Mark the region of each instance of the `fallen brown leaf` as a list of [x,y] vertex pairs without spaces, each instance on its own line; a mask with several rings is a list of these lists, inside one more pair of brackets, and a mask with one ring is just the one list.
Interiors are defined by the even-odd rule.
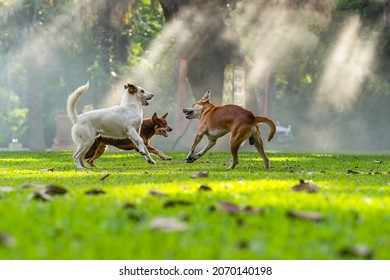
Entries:
[[2,245],[6,247],[14,247],[16,243],[16,242],[15,238],[11,236],[11,235],[6,232],[0,232],[0,245]]
[[30,199],[42,201],[46,202],[50,202],[51,201],[51,197],[42,190],[31,194],[29,197]]
[[233,214],[239,213],[241,210],[239,206],[231,202],[225,201],[221,201],[223,202],[220,202],[218,206],[219,206],[219,210],[226,213]]
[[163,206],[165,208],[173,207],[178,206],[188,206],[192,205],[192,203],[188,201],[180,200],[170,200],[166,202],[165,202]]
[[209,173],[205,171],[201,171],[203,172],[196,173],[190,176],[190,178],[205,178],[209,177]]
[[135,209],[136,207],[134,204],[127,202],[123,204],[122,208],[125,209]]
[[356,245],[349,247],[344,248],[340,251],[340,255],[346,257],[350,258],[351,257],[356,258],[369,260],[374,258],[374,254],[373,250],[368,247],[368,246],[364,244],[359,244],[361,245]]
[[150,190],[149,193],[150,195],[162,197],[165,196],[167,196],[167,194],[163,192],[155,190]]
[[319,222],[323,220],[323,214],[319,212],[309,211],[304,211],[288,210],[287,212],[287,216],[303,220],[313,221],[315,222]]
[[102,190],[95,189],[91,189],[91,190],[85,192],[86,195],[98,195],[105,194],[106,192]]
[[253,208],[250,206],[246,206],[242,208],[242,212],[243,211],[248,214],[253,216],[262,215],[264,214],[265,210],[264,208]]
[[291,188],[294,192],[298,192],[303,191],[310,193],[318,192],[320,188],[316,185],[310,181],[304,180],[301,179],[299,184],[292,187]]
[[38,170],[41,172],[53,172],[54,170],[54,168],[43,168]]
[[101,178],[100,179],[101,181],[105,180],[110,174],[106,174]]
[[150,226],[151,230],[160,230],[166,232],[184,231],[188,229],[188,228],[187,224],[175,218],[169,217],[158,217],[151,221]]
[[32,184],[30,185],[24,185],[20,188],[27,189],[40,189],[44,187],[42,185]]
[[44,191],[45,194],[53,196],[56,195],[63,195],[67,193],[67,190],[64,188],[57,186],[53,185],[49,185],[45,187],[43,191]]
[[198,190],[199,191],[212,191],[212,190],[209,186],[205,185],[201,185]]

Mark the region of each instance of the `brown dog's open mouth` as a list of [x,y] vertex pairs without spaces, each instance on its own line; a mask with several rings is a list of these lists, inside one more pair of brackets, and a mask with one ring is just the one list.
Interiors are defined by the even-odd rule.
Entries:
[[168,134],[166,130],[162,129],[160,129],[159,132],[159,134],[165,137],[168,137]]

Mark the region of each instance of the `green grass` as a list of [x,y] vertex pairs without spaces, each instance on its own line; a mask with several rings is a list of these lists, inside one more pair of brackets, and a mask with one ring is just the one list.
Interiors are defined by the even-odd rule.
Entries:
[[[234,171],[226,171],[230,163],[230,153],[209,153],[193,164],[185,164],[185,153],[167,153],[175,159],[169,162],[156,159],[158,163],[154,165],[147,164],[144,158],[134,153],[108,153],[96,162],[101,168],[84,170],[75,170],[70,152],[0,152],[0,186],[11,186],[13,191],[0,190],[0,259],[359,259],[363,258],[390,259],[390,155],[345,155],[289,153],[268,153],[272,168],[267,172],[256,153],[242,152],[239,156],[240,162]],[[62,186],[69,191],[66,195],[53,197],[49,203],[29,198],[37,189],[26,189],[21,187],[30,184]],[[173,217],[186,224],[188,228],[184,231],[168,232],[160,230],[151,230],[151,222],[158,217]],[[220,201],[229,201],[237,205],[263,209],[265,213],[253,215],[244,211],[233,214],[225,213],[219,206]],[[313,211],[322,213],[324,220],[317,222],[291,218],[286,213],[290,210]],[[311,180],[321,188],[317,193],[293,192],[291,188],[301,179]],[[101,195],[89,196],[84,193],[91,189],[101,189],[107,193]],[[209,172],[209,178],[189,178],[200,170]],[[187,201],[190,205],[163,206],[170,201]],[[363,253],[348,253],[361,244],[364,248]],[[150,195],[149,190],[164,192],[166,196]],[[198,191],[201,185],[208,185],[213,191]],[[136,208],[123,208],[124,203],[132,203]],[[349,174],[347,170],[354,170],[360,174]],[[53,172],[39,169],[53,168]],[[106,173],[110,175],[101,180]]]

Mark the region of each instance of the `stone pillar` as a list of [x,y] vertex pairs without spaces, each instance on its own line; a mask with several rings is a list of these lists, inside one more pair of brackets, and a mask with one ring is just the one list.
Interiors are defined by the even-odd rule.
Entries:
[[69,118],[64,110],[61,110],[56,112],[55,121],[56,119],[56,134],[54,138],[53,143],[52,150],[60,151],[63,150],[72,150],[76,147],[75,146],[72,140],[71,133],[72,124]]

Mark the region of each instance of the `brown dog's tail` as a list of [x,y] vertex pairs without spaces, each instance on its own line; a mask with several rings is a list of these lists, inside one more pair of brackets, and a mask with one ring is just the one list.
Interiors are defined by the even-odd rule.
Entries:
[[73,124],[75,124],[77,121],[78,116],[76,108],[76,104],[80,96],[88,90],[89,86],[89,82],[88,81],[85,85],[81,86],[74,91],[68,98],[67,105],[67,113]]
[[273,137],[276,131],[276,127],[274,122],[270,119],[266,117],[256,116],[255,121],[255,123],[266,123],[270,128],[270,132],[268,137],[268,141],[270,141]]

